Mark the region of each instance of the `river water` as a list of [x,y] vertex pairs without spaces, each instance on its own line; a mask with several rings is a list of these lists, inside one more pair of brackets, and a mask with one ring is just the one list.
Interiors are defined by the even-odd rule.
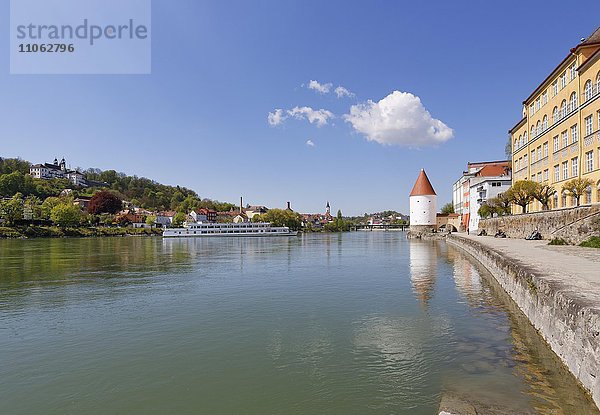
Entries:
[[402,232],[361,232],[342,234],[319,234],[296,237],[187,239],[131,238],[0,240],[0,414],[435,414],[442,398],[451,397],[503,409],[507,413],[540,414],[598,414],[593,405],[491,276],[462,252],[441,242],[409,241]]

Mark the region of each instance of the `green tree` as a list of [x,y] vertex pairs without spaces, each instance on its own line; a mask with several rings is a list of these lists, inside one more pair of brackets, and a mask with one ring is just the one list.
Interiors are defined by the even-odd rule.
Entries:
[[455,213],[453,204],[450,202],[448,203],[446,203],[441,209],[441,213],[444,214],[448,214]]
[[549,204],[552,198],[556,194],[556,190],[551,186],[547,184],[536,183],[534,194],[534,198],[540,202],[542,206],[542,210],[549,210]]
[[486,218],[492,217],[496,212],[496,210],[494,206],[488,201],[488,202],[482,204],[478,210],[478,212],[477,212],[480,217],[485,219]]
[[18,192],[24,192],[25,177],[20,171],[16,171],[9,174],[0,175],[0,196],[7,196],[9,197],[14,195]]
[[14,172],[19,172],[25,175],[29,173],[30,169],[30,162],[26,161],[19,158],[4,158],[0,157],[0,174],[10,174]]
[[24,218],[30,220],[37,220],[42,219],[42,210],[41,205],[42,207],[41,201],[38,197],[34,196],[27,196],[24,201]]
[[585,194],[589,187],[593,185],[593,180],[586,178],[576,178],[566,182],[562,187],[563,191],[566,191],[569,196],[573,197],[576,201],[576,206],[579,206],[581,197]]
[[63,202],[60,198],[56,197],[49,197],[44,200],[44,201],[41,206],[41,217],[44,219],[50,219],[50,215],[53,208]]
[[24,201],[21,193],[16,193],[12,198],[5,200],[0,200],[0,215],[4,220],[6,225],[12,226],[18,221],[23,219],[23,213]]
[[147,225],[154,226],[156,223],[156,216],[152,215],[150,215],[146,217],[146,221],[145,221]]
[[512,139],[510,135],[509,134],[507,141],[505,145],[505,154],[508,161],[512,160],[512,151],[513,153],[512,144]]
[[505,192],[508,198],[514,203],[522,207],[522,213],[527,213],[527,206],[533,201],[536,188],[536,183],[528,180],[519,180],[514,183],[512,187]]
[[57,225],[63,227],[73,227],[77,226],[81,223],[82,217],[82,213],[79,207],[71,203],[62,203],[53,207],[50,214],[50,219]]
[[181,212],[179,212],[173,217],[172,226],[175,227],[181,227],[183,226],[183,222],[186,221],[187,215]]
[[497,214],[501,216],[510,214],[511,212],[512,201],[509,196],[505,193],[499,193],[496,197],[489,200],[489,201],[495,208]]
[[300,230],[302,222],[302,217],[298,213],[286,210],[280,209],[270,209],[269,211],[261,215],[261,219],[272,224],[274,226],[286,226],[292,230]]

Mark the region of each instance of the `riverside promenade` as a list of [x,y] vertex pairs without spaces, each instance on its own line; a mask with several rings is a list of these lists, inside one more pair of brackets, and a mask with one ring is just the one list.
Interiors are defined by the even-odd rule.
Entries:
[[522,239],[502,239],[489,236],[481,237],[463,234],[453,234],[447,239],[448,243],[461,247],[472,255],[488,269],[512,298],[553,350],[590,394],[598,407],[600,407],[600,249],[573,246],[549,246],[547,241],[530,241]]

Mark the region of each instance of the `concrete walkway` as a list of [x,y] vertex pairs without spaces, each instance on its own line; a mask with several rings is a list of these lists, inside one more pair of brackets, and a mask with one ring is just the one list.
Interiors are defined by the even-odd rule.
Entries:
[[488,247],[518,263],[540,277],[561,287],[560,291],[580,303],[585,302],[587,307],[600,311],[600,249],[594,248],[586,248],[575,246],[549,246],[547,241],[530,241],[522,239],[495,238],[491,236],[482,237],[456,233],[452,236],[473,240]]

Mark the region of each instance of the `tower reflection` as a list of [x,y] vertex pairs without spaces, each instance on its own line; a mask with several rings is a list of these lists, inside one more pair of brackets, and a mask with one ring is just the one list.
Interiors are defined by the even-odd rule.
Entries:
[[433,296],[437,275],[438,248],[436,243],[432,241],[410,240],[409,244],[410,256],[410,267],[411,283],[414,294],[423,307],[427,307],[429,302]]

